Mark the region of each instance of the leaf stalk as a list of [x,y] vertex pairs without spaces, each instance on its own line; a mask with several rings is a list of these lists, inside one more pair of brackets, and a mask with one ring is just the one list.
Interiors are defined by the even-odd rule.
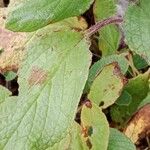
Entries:
[[98,22],[94,25],[90,27],[90,28],[85,31],[85,35],[88,37],[90,37],[97,32],[99,32],[97,31],[104,27],[110,24],[115,24],[122,23],[123,22],[123,18],[118,16],[113,16],[115,17],[111,17]]

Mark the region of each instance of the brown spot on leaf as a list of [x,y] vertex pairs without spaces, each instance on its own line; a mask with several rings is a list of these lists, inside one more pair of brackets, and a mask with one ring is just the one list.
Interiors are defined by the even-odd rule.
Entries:
[[99,105],[99,107],[103,106],[104,105],[104,101],[101,101]]
[[86,143],[89,149],[92,149],[92,144],[89,138],[86,140]]
[[86,100],[86,102],[84,103],[86,107],[91,109],[92,108],[92,104],[90,100]]
[[115,63],[114,61],[113,65],[115,66],[114,69],[113,74],[117,76],[119,78],[121,78],[123,85],[127,84],[128,81],[126,77],[125,79],[125,76],[122,74],[121,69],[116,61]]
[[82,134],[84,138],[88,137],[88,125],[87,127],[83,127],[82,125]]
[[121,73],[121,69],[116,61],[115,63],[114,61],[113,66],[114,64],[114,69],[113,74],[120,78],[121,77],[124,75]]
[[78,32],[82,31],[82,29],[78,28],[73,27],[75,28],[72,29]]
[[42,69],[37,67],[33,67],[31,73],[31,74],[28,80],[30,86],[31,85],[35,85],[45,83],[43,82],[47,79],[48,73]]
[[105,94],[108,90],[109,89],[104,89],[103,91]]

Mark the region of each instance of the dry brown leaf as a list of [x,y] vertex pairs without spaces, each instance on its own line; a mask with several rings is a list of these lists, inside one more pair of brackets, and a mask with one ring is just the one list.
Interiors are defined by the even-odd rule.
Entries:
[[147,105],[146,105],[139,110],[133,117],[129,122],[127,126],[127,127],[124,132],[126,136],[130,138],[135,144],[137,144],[141,141],[140,140],[146,137],[150,134],[150,104],[149,104]]
[[4,3],[3,0],[0,0],[0,7],[4,7]]
[[12,32],[4,28],[6,17],[7,12],[6,8],[1,8],[0,11],[0,73],[3,73],[10,70],[17,70],[22,59],[24,54],[24,45],[27,39],[26,34],[24,33],[18,33]]
[[6,18],[7,8],[0,8],[0,27],[3,28],[4,28],[4,26]]
[[0,71],[1,73],[9,70],[17,70],[22,59],[24,54],[24,45],[26,41],[26,34],[24,33],[15,33],[2,28],[0,28],[0,47],[2,51],[2,53],[0,55]]

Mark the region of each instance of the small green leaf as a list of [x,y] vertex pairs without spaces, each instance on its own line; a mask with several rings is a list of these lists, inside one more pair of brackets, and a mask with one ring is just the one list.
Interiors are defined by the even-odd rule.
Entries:
[[116,13],[117,10],[115,0],[96,0],[94,4],[94,14],[96,21],[102,20],[112,16]]
[[9,71],[5,73],[4,74],[6,81],[10,81],[16,78],[17,74],[16,73],[12,71]]
[[[104,56],[108,55],[115,54],[119,46],[121,36],[117,26],[115,25],[110,25],[103,28],[99,31],[100,36],[99,37],[99,47],[102,52],[103,57]],[[96,21],[99,21],[110,17],[115,15],[117,11],[116,4],[115,0],[96,0],[94,4],[94,16]]]
[[48,0],[50,1],[44,0],[27,0],[29,1],[23,0],[17,0],[16,2],[12,2],[12,5],[9,14],[7,18],[6,27],[11,30],[14,31],[34,31],[49,24],[59,21],[63,19],[75,16],[78,16],[85,12],[90,6],[93,2],[93,0],[83,0],[85,1],[77,0],[71,0],[73,1],[67,0]]
[[144,68],[148,67],[148,64],[144,58],[137,54],[133,55],[133,61],[136,68],[140,70],[140,69],[144,69]]
[[84,91],[84,93],[88,93],[91,86],[93,82],[96,77],[102,70],[105,66],[111,63],[116,62],[117,62],[120,68],[121,68],[121,71],[124,75],[127,72],[129,65],[125,57],[126,54],[121,54],[119,55],[116,54],[112,55],[104,57],[98,61],[92,66],[90,70],[89,75]]
[[149,37],[150,33],[149,27],[150,25],[150,14],[149,12],[150,4],[149,0],[139,0],[138,2],[133,5],[129,6],[129,7],[126,13],[125,17],[124,30],[127,43],[128,44],[130,49],[135,52],[138,53],[147,60],[148,64],[150,64],[150,35]]
[[104,68],[101,73],[97,76],[93,83],[91,87],[90,92],[88,96],[89,99],[98,105],[102,106],[102,108],[106,108],[114,103],[120,95],[122,90],[124,86],[124,78],[122,74],[121,73],[120,69],[117,64],[118,63],[113,63],[105,67]]
[[102,54],[103,56],[115,54],[116,53],[119,46],[121,37],[120,34],[118,27],[114,25],[110,25],[106,26],[107,27],[101,29],[99,32],[100,35],[99,40],[99,47],[102,52]]
[[150,104],[150,92],[149,92],[145,99],[144,98],[140,104],[139,103],[138,109],[139,109],[147,104]]
[[108,150],[117,150],[115,149],[120,150],[136,150],[135,146],[134,145],[129,138],[128,138],[122,133],[115,129],[111,128],[110,129],[110,134],[109,141]]
[[[87,139],[91,142],[92,146],[92,150],[97,150],[101,149],[103,150],[107,150],[108,143],[109,137],[109,126],[106,117],[100,108],[94,104],[92,104],[92,108],[89,108],[85,106],[83,106],[81,113],[81,123],[83,128],[88,132]],[[90,133],[89,131],[90,129]]]
[[124,105],[128,106],[131,102],[132,100],[132,96],[125,90],[124,90],[121,95],[117,100],[115,103],[118,105],[122,105],[120,106]]

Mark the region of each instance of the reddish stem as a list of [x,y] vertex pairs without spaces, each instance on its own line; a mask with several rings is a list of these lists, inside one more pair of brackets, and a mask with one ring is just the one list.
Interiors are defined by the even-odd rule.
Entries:
[[92,26],[87,30],[86,31],[86,36],[89,37],[96,33],[97,31],[98,33],[98,29],[99,30],[103,27],[110,24],[117,24],[122,22],[123,21],[122,17],[114,16],[116,17],[112,17],[98,22],[94,25]]

